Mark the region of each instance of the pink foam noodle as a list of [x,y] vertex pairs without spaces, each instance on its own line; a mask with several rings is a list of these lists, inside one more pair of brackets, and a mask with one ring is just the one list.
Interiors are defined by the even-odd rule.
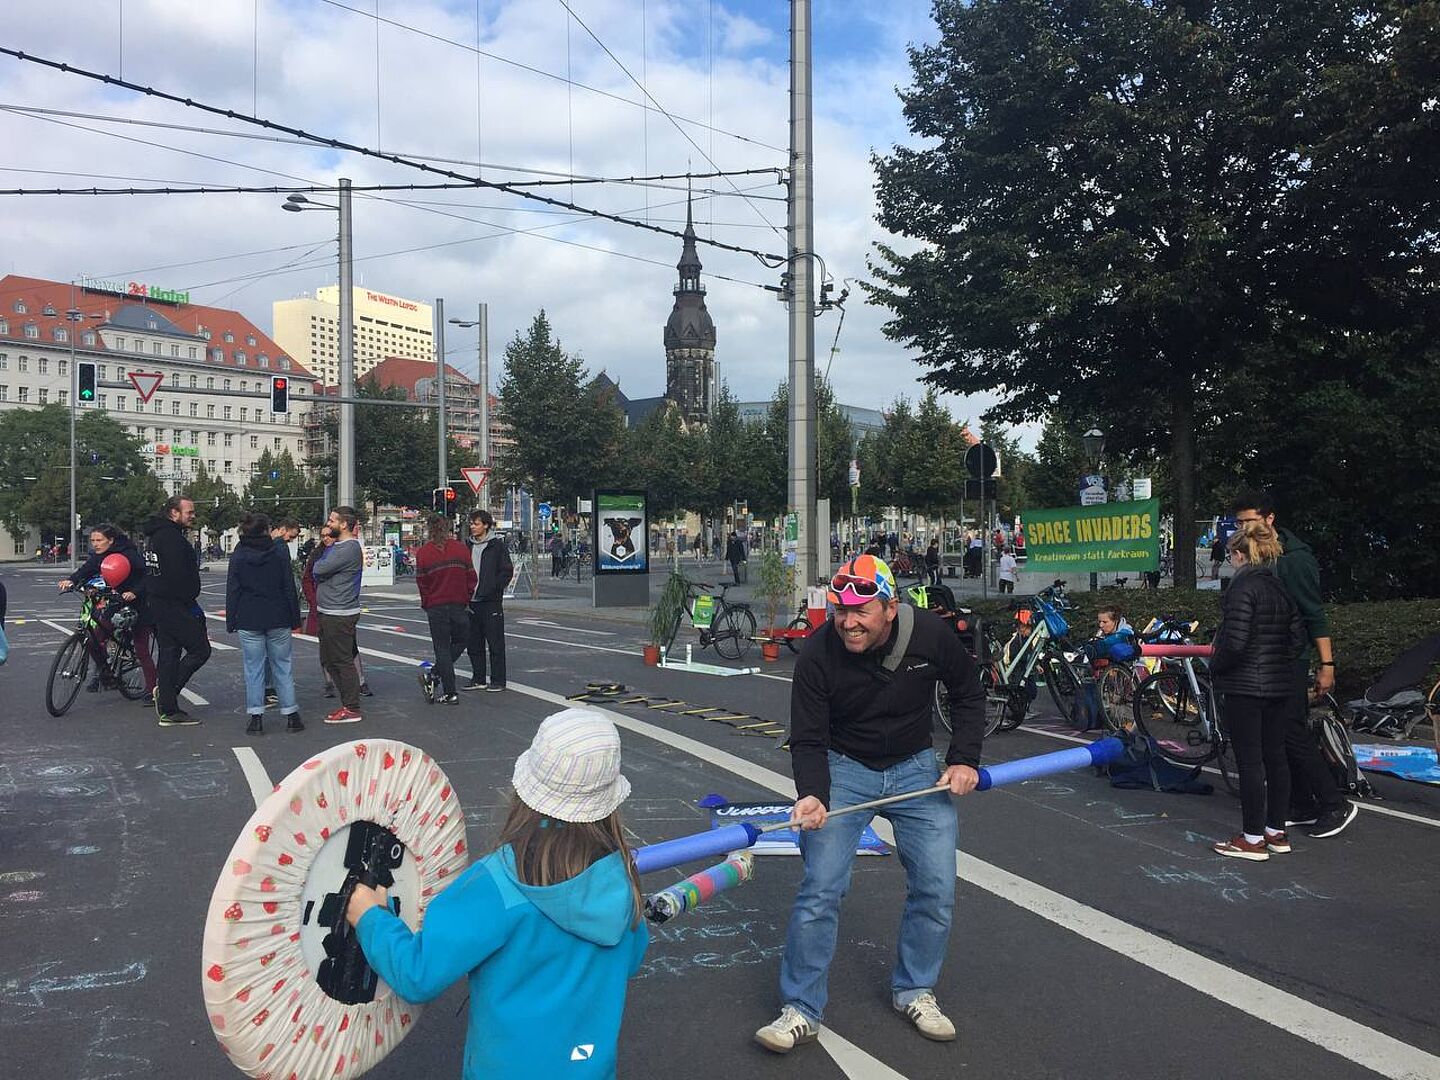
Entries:
[[1183,658],[1210,658],[1214,651],[1212,645],[1201,645],[1166,643],[1140,643],[1140,655],[1147,657]]

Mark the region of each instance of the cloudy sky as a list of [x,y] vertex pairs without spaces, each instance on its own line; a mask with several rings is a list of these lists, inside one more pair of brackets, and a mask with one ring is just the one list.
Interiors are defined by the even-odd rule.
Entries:
[[[56,0],[7,12],[6,45],[302,129],[454,169],[497,181],[546,180],[546,174],[616,177],[784,166],[788,141],[788,5],[780,0],[566,0],[489,0]],[[416,299],[446,298],[447,314],[471,317],[479,300],[489,303],[493,357],[543,306],[564,344],[637,398],[663,392],[662,328],[669,311],[680,241],[485,191],[426,191],[355,197],[356,284]],[[335,281],[334,221],[328,214],[282,214],[278,194],[0,198],[5,271],[63,280],[86,275],[188,289],[197,302],[237,308],[269,331],[272,303]],[[119,186],[154,182],[253,186],[324,183],[346,175],[358,184],[434,182],[413,168],[306,145],[222,118],[0,56],[0,137],[6,147],[0,187]],[[876,238],[869,153],[907,138],[894,88],[909,82],[905,46],[934,37],[928,4],[917,0],[815,0],[816,245],[836,283],[865,274],[865,257]],[[767,397],[787,373],[784,307],[760,287],[778,278],[750,255],[700,248],[724,377],[741,400]],[[919,393],[916,364],[879,332],[884,316],[853,289],[831,376],[842,401],[872,407]],[[765,252],[785,251],[783,190],[766,174],[697,182],[696,220],[700,235]],[[684,182],[650,185],[582,184],[545,188],[552,196],[678,229],[684,222]],[[446,344],[452,363],[474,371],[475,333],[452,328]],[[830,312],[816,322],[817,362],[826,369],[838,317]],[[957,418],[975,417],[985,401],[948,399]]]

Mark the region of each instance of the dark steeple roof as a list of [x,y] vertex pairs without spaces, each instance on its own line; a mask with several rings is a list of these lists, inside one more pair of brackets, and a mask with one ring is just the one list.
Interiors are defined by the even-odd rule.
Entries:
[[701,263],[697,254],[690,204],[687,198],[687,220],[681,257],[677,265],[679,280],[674,289],[675,302],[664,330],[664,345],[667,350],[681,348],[714,350],[716,343],[716,331],[705,304],[705,288],[700,283]]

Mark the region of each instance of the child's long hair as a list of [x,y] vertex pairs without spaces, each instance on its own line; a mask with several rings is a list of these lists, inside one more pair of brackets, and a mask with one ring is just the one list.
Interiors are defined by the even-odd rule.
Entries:
[[600,821],[584,823],[566,822],[547,817],[532,809],[516,796],[512,796],[511,806],[496,845],[496,850],[508,844],[513,849],[517,875],[524,884],[535,886],[549,886],[569,880],[582,873],[598,860],[614,852],[622,853],[633,900],[632,926],[637,925],[643,913],[642,893],[634,860],[625,839],[619,809]]

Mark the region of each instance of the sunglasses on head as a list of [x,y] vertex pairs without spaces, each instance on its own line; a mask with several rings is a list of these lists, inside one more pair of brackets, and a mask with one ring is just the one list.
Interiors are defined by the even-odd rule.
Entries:
[[841,573],[836,575],[831,579],[830,586],[831,590],[837,594],[842,594],[848,591],[856,598],[867,600],[875,598],[881,594],[881,588],[879,583],[873,579]]

